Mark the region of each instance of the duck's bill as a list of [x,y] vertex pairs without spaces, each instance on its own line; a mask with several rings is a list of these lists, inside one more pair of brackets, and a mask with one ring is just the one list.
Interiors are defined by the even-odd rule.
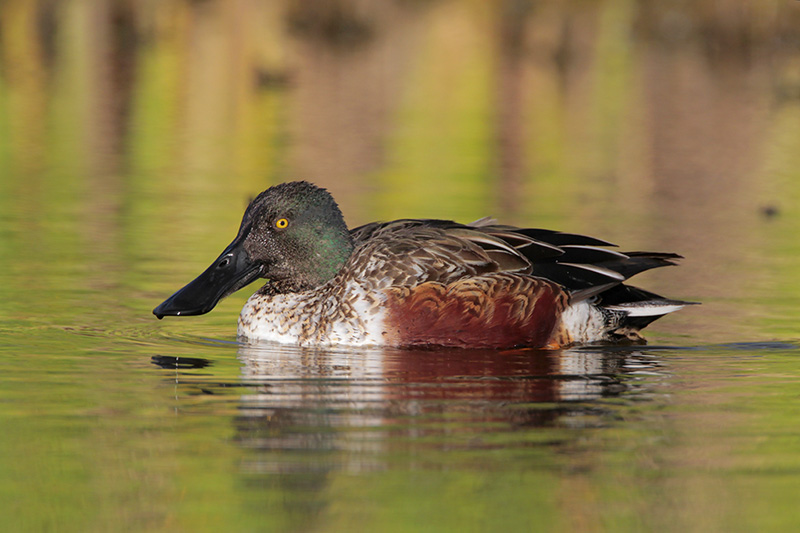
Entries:
[[257,263],[252,261],[242,246],[235,241],[206,270],[195,279],[175,293],[153,310],[153,314],[159,319],[165,316],[188,316],[205,314],[212,310],[222,298],[242,288],[260,277],[263,268]]

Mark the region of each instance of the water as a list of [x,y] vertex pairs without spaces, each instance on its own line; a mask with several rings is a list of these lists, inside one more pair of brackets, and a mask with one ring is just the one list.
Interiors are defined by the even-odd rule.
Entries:
[[[797,267],[800,187],[799,13],[792,3],[772,1],[734,10],[732,1],[672,6],[643,1],[611,0],[592,3],[342,2],[318,9],[290,2],[40,2],[16,0],[0,4],[0,455],[0,518],[8,531],[780,531],[797,529],[800,455],[800,359]],[[647,347],[578,347],[563,351],[400,350],[303,350],[291,347],[238,345],[235,318],[254,285],[229,298],[207,316],[156,321],[151,308],[204,269],[234,236],[247,199],[274,183],[299,177],[331,189],[351,226],[399,217],[441,217],[467,221],[491,214],[506,222],[590,234],[619,243],[622,250],[674,251],[686,256],[682,266],[643,274],[639,285],[667,296],[703,302],[651,325]]]

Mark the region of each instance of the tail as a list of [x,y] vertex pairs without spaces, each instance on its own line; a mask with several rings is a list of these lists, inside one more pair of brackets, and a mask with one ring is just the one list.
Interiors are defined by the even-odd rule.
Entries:
[[640,331],[659,318],[690,305],[696,305],[696,302],[668,299],[636,287],[620,284],[609,289],[592,298],[572,304],[564,318],[564,323],[574,342],[588,343],[593,342],[628,342],[645,344],[645,340]]
[[622,253],[608,248],[616,245],[593,237],[533,228],[516,228],[494,224],[492,219],[481,219],[469,225],[502,241],[530,263],[530,275],[550,280],[562,286],[569,294],[569,305],[562,315],[562,326],[572,342],[585,343],[601,341],[615,342],[627,340],[644,343],[640,331],[656,319],[695,303],[671,299],[625,284],[632,277],[645,271],[661,267],[677,265],[682,256],[672,253],[634,251]]
[[642,344],[646,342],[640,331],[650,324],[665,315],[679,310],[689,305],[696,305],[700,303],[666,299],[660,299],[625,303],[607,307],[599,308],[606,318],[607,329],[605,339],[613,342],[628,341]]

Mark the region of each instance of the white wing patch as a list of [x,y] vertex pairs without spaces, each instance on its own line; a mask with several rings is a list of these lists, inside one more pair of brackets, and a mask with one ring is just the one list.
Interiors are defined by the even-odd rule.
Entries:
[[652,300],[645,301],[626,303],[616,305],[606,306],[607,310],[622,312],[631,317],[637,317],[660,316],[674,312],[684,308],[687,304],[682,302],[678,302],[666,300]]

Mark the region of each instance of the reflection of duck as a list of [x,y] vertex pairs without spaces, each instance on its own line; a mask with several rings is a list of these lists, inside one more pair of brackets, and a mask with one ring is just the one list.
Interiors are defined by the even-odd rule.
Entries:
[[376,348],[349,350],[313,349],[267,343],[240,346],[239,357],[243,364],[243,377],[248,385],[257,388],[257,397],[272,408],[322,408],[326,406],[343,406],[362,417],[367,413],[408,412],[422,409],[421,402],[434,406],[438,402],[480,402],[497,405],[589,401],[620,393],[627,388],[619,376],[631,371],[656,370],[657,365],[638,350],[631,348],[600,347],[538,352],[534,358],[529,350],[498,351],[494,350],[403,350]]
[[[343,351],[265,343],[240,346],[244,390],[236,423],[238,443],[248,448],[280,453],[308,451],[340,452],[345,454],[323,463],[357,470],[379,468],[385,454],[392,450],[437,447],[485,447],[496,438],[502,447],[529,446],[531,441],[517,429],[542,426],[583,427],[604,424],[608,418],[609,405],[598,403],[601,398],[616,396],[630,389],[633,372],[659,373],[658,364],[637,349],[606,347],[537,352],[535,358],[526,350],[499,351],[493,350],[402,350],[373,348]],[[262,461],[256,468],[283,468],[287,465],[276,461]]]
[[303,181],[274,186],[258,196],[247,208],[237,238],[205,272],[153,310],[156,316],[201,314],[210,311],[221,298],[261,277],[270,280],[246,303],[239,320],[239,334],[243,338],[309,345],[447,346],[505,348],[520,346],[556,348],[578,342],[641,340],[638,331],[660,317],[683,307],[687,302],[665,299],[655,294],[623,284],[627,279],[647,269],[676,264],[677,254],[638,252],[624,254],[603,248],[611,243],[589,237],[538,229],[524,229],[500,225],[485,219],[466,225],[440,220],[405,220],[370,224],[348,231],[337,204],[327,191]]

